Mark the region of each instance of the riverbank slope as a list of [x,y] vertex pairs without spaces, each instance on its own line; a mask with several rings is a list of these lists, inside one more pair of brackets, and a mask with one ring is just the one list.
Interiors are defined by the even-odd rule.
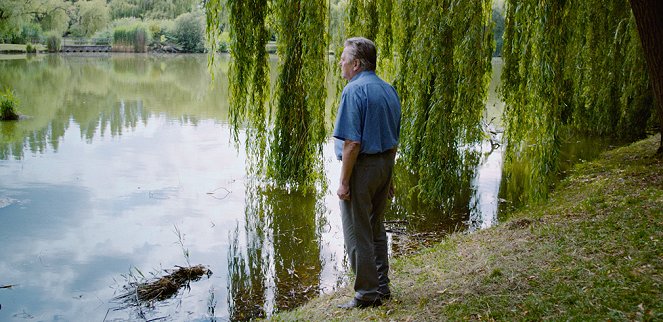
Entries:
[[576,165],[571,175],[559,183],[547,203],[529,206],[512,215],[510,220],[495,227],[470,234],[454,234],[439,244],[410,257],[395,259],[392,264],[392,299],[380,308],[347,311],[335,307],[346,301],[353,295],[349,287],[334,294],[322,296],[291,312],[283,312],[272,317],[275,321],[317,321],[328,320],[345,321],[368,320],[402,321],[479,320],[631,320],[646,321],[663,319],[663,160],[654,157],[660,139],[659,135],[604,153],[597,160]]

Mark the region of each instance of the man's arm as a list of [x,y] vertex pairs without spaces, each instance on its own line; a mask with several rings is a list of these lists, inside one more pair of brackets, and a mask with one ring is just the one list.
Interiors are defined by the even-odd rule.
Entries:
[[349,184],[351,175],[358,156],[361,148],[361,143],[357,141],[345,140],[343,144],[342,161],[342,165],[340,179],[340,184],[337,193],[340,199],[345,200],[350,200],[350,191]]

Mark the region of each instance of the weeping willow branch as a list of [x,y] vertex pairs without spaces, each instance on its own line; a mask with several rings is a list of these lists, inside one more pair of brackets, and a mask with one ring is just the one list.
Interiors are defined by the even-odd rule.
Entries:
[[[480,122],[484,108],[491,68],[492,38],[490,1],[472,2],[444,1],[419,1],[416,5],[405,7],[405,3],[399,3],[400,35],[397,47],[399,57],[403,57],[398,66],[399,73],[396,84],[403,100],[403,118],[400,147],[407,170],[418,177],[418,182],[413,191],[420,199],[429,204],[449,208],[453,203],[454,192],[465,179],[462,175],[472,175],[462,169],[472,168],[471,163],[477,160],[469,147],[481,139]],[[423,16],[427,19],[415,19]]]
[[208,43],[212,49],[211,58],[214,55],[217,37],[220,32],[220,10],[229,10],[230,52],[231,58],[229,72],[229,119],[233,136],[235,142],[239,144],[239,134],[241,129],[245,129],[248,166],[251,173],[258,173],[262,171],[266,148],[267,124],[266,104],[269,94],[269,79],[268,54],[265,47],[269,38],[269,31],[267,27],[267,19],[269,12],[269,4],[267,0],[210,0],[206,2]]
[[270,148],[268,175],[277,185],[307,189],[313,187],[322,177],[322,144],[325,138],[325,108],[326,90],[325,81],[327,61],[326,20],[327,7],[323,1],[283,0],[275,3],[275,10],[278,34],[277,42],[280,59],[279,72],[276,88],[276,115]]
[[504,49],[503,54],[502,94],[506,104],[504,119],[506,127],[507,149],[506,168],[521,160],[529,160],[529,184],[533,193],[526,197],[532,201],[545,198],[557,172],[562,129],[586,134],[631,139],[643,136],[652,111],[652,102],[645,66],[635,28],[635,23],[627,1],[621,0],[606,3],[599,0],[577,1],[553,1],[528,0],[507,2]]

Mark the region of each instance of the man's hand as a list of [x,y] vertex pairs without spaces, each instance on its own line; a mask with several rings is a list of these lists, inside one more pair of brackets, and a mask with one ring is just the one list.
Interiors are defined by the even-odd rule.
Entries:
[[345,185],[341,184],[338,189],[337,192],[338,197],[342,200],[350,200],[350,192],[349,185]]
[[337,191],[337,194],[341,200],[350,200],[350,180],[353,170],[355,164],[359,154],[361,147],[361,143],[357,141],[345,140],[343,145],[341,173],[339,183],[339,187]]
[[390,183],[390,184],[388,192],[388,199],[393,199],[395,195],[395,187],[394,189],[393,179]]

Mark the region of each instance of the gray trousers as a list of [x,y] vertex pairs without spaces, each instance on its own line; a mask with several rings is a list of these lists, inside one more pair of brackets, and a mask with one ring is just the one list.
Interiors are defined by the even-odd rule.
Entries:
[[389,268],[387,246],[387,238],[383,222],[385,209],[394,165],[394,153],[381,153],[383,154],[370,155],[360,154],[354,167],[350,180],[350,200],[341,200],[340,205],[345,245],[351,267],[356,276],[354,287],[356,299],[371,301],[379,298],[378,289],[387,287],[389,282],[388,273]]

